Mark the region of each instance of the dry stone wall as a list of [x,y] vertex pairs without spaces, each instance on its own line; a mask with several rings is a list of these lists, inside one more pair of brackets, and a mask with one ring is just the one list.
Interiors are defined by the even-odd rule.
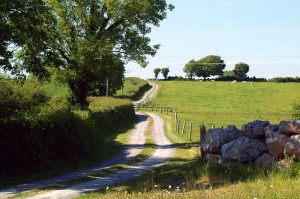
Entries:
[[284,169],[287,167],[291,160],[296,161],[300,161],[300,120],[290,121],[283,121],[276,125],[272,124],[268,121],[255,120],[255,121],[243,125],[241,130],[237,129],[233,124],[224,129],[220,128],[209,129],[201,140],[200,146],[205,154],[205,160],[209,163],[213,162],[227,166],[232,166],[241,163],[245,164],[252,163],[256,166],[265,169],[277,168],[278,169]]

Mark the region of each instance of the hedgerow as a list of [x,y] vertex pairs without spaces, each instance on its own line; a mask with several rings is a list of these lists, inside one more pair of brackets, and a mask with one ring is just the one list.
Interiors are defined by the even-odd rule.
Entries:
[[107,129],[112,128],[117,123],[133,120],[135,117],[134,109],[130,101],[117,99],[93,98],[90,99],[91,103],[90,107],[85,109],[71,105],[68,101],[68,96],[62,95],[51,98],[43,91],[39,85],[33,82],[27,82],[22,85],[10,80],[0,80],[0,174],[9,171],[32,171],[46,169],[57,166],[61,162],[72,162],[82,160],[88,156],[97,148],[101,146],[103,137],[107,136]]

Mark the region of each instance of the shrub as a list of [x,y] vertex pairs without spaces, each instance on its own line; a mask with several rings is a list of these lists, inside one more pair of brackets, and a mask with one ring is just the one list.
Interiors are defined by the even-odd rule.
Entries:
[[292,82],[300,82],[300,77],[294,77],[296,78],[292,77],[277,77],[269,79],[269,82],[283,83]]
[[293,104],[292,108],[292,112],[291,115],[294,120],[300,120],[300,104],[295,104],[297,103]]
[[72,162],[85,159],[97,148],[101,147],[103,142],[103,138],[108,135],[106,129],[113,129],[118,124],[134,120],[135,116],[133,106],[130,100],[126,100],[110,98],[90,98],[91,106],[85,109],[71,105],[68,101],[68,96],[64,95],[56,96],[51,99],[40,88],[37,84],[31,82],[27,82],[22,86],[10,80],[0,81],[0,109],[1,113],[0,118],[0,173],[4,173],[8,171],[33,171],[43,169],[48,169],[54,166],[58,166],[63,162]]
[[15,82],[14,80],[4,79],[0,79],[0,114],[1,118],[10,117],[17,114],[18,115],[23,114],[27,111],[35,108],[41,104],[46,103],[49,99],[46,94],[41,88],[40,86],[35,83],[27,81],[23,84]]

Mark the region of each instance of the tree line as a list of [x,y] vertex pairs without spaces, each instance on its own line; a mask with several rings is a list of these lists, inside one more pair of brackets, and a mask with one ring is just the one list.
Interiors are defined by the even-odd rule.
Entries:
[[184,67],[183,70],[186,74],[186,75],[190,80],[194,78],[195,77],[203,78],[205,80],[210,76],[229,77],[240,79],[246,78],[250,68],[248,64],[242,62],[235,64],[235,66],[233,70],[232,71],[228,70],[226,71],[222,71],[225,69],[226,65],[220,56],[214,55],[209,55],[197,61],[193,59],[188,62]]
[[134,61],[145,68],[148,63],[146,59],[147,55],[154,56],[159,48],[159,44],[150,46],[150,39],[147,35],[151,32],[151,26],[159,26],[160,22],[166,18],[168,10],[173,10],[174,6],[163,0],[89,0],[85,1],[71,0],[25,0],[19,1],[3,0],[0,5],[0,69],[20,78],[24,78],[28,73],[40,79],[46,79],[55,78],[68,85],[72,95],[71,102],[83,106],[88,105],[87,96],[91,93],[102,95],[108,81],[111,89],[117,89],[122,86],[125,68],[124,67],[125,62]]

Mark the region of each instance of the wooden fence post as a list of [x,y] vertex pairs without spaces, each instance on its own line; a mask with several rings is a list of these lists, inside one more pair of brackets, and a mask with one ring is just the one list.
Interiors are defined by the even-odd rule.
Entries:
[[192,140],[191,135],[192,137],[192,123],[190,123],[190,126],[189,137],[190,142]]
[[184,121],[184,123],[181,135],[183,137],[184,132],[186,124],[186,121]]
[[180,121],[178,120],[177,128],[177,132],[179,135],[179,131],[180,129],[179,130],[180,126]]
[[205,153],[202,148],[201,145],[202,142],[205,136],[206,132],[206,128],[203,124],[200,128],[200,145],[201,159],[202,163],[203,162],[205,154]]
[[160,112],[162,115],[162,104],[160,107]]

